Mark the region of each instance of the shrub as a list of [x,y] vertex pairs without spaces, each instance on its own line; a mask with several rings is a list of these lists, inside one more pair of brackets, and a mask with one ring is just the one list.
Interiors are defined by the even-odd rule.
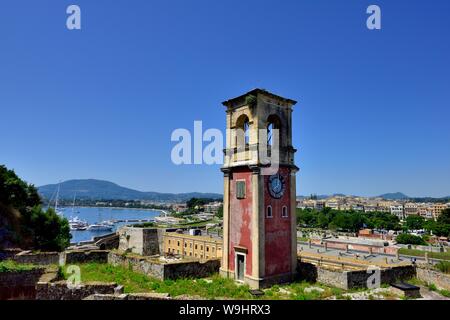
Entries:
[[398,235],[396,239],[397,243],[402,244],[422,245],[426,245],[426,243],[422,237],[409,234],[405,233],[401,233],[403,234]]

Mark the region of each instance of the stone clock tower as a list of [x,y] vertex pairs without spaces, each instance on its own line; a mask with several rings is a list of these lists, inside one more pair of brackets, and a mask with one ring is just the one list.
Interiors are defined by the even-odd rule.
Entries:
[[292,280],[296,273],[297,263],[296,236],[296,182],[295,175],[298,169],[294,164],[294,155],[296,151],[292,145],[292,108],[297,102],[260,89],[256,89],[222,103],[226,108],[226,123],[227,127],[225,156],[223,169],[224,179],[223,237],[224,241],[221,274],[225,277],[229,277],[248,284],[253,288],[260,288],[271,284]]

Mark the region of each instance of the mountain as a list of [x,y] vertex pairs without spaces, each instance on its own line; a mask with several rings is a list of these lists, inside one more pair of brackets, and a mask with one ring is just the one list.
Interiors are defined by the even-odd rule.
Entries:
[[[196,192],[175,194],[171,193],[146,192],[135,190],[117,185],[117,184],[107,181],[91,179],[84,179],[80,180],[71,180],[60,183],[59,199],[72,199],[76,193],[76,199],[105,200],[141,200],[164,201],[185,201],[191,198],[205,198],[222,199],[224,195],[213,193],[200,193]],[[42,197],[49,199],[54,198],[59,184],[50,184],[38,187],[38,190]]]
[[380,197],[387,200],[399,200],[406,199],[410,198],[406,195],[400,192],[395,192],[397,193],[389,193],[383,194],[378,197]]

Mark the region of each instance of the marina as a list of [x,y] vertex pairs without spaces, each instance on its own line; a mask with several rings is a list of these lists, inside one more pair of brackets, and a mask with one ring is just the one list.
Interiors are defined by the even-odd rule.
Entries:
[[145,209],[109,208],[97,207],[61,207],[59,213],[69,220],[72,238],[70,243],[75,244],[82,242],[89,241],[93,238],[114,232],[122,226],[129,224],[133,224],[149,222],[153,222],[161,213],[162,211]]

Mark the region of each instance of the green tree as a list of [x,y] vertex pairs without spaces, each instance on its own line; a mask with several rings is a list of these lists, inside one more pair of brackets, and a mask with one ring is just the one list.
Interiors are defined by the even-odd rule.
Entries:
[[296,211],[297,215],[297,223],[302,226],[312,227],[316,227],[317,225],[317,215],[318,215],[316,211],[312,209],[302,209],[298,208]]
[[[3,164],[0,168],[0,213],[4,218],[0,220],[0,234],[9,232],[8,239],[4,239],[22,246],[33,249],[48,250],[55,250],[60,251],[66,248],[70,242],[70,228],[67,220],[59,216],[52,210],[43,211],[41,207],[41,201],[36,188],[32,185],[25,182],[18,177],[13,170],[8,170]],[[10,232],[11,226],[14,226],[14,231]]]
[[216,216],[221,219],[223,218],[223,205],[221,205],[218,210]]
[[426,245],[426,243],[422,237],[409,234],[405,233],[401,233],[403,234],[398,235],[396,239],[397,243],[402,244],[422,245]]
[[412,230],[416,230],[423,229],[425,224],[425,220],[423,217],[416,215],[411,215],[406,218],[405,226],[406,224],[407,229]]
[[424,222],[424,228],[428,231],[433,233],[434,235],[439,236],[450,237],[450,208],[448,209],[443,210],[441,214],[436,221],[432,220],[427,220],[429,221]]
[[324,229],[328,228],[328,224],[329,225],[331,220],[330,217],[329,212],[328,212],[324,210],[320,212],[317,217],[317,227]]

